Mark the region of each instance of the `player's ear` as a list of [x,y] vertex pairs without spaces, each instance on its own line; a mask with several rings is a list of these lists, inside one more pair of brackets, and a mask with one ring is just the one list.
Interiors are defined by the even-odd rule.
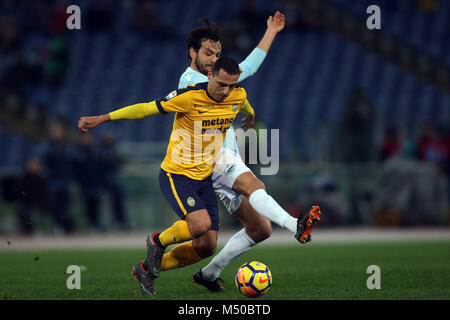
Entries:
[[189,55],[192,60],[196,60],[195,59],[197,53],[193,47],[190,47],[189,50]]
[[208,80],[211,80],[212,76],[212,72],[210,71],[208,71]]
[[240,75],[243,71],[240,67],[239,69]]

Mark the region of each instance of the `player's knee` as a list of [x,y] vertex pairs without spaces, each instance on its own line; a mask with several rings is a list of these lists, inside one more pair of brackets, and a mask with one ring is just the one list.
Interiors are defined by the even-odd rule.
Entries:
[[250,195],[257,190],[261,189],[266,190],[265,184],[259,179],[257,177],[253,176],[253,178],[249,184],[247,190],[249,195]]
[[195,239],[200,237],[207,233],[211,228],[212,222],[211,224],[211,220],[208,215],[196,215],[198,216],[191,215],[193,216],[188,215],[186,219],[188,226],[189,231],[192,237]]
[[259,179],[255,179],[257,180],[255,183],[255,188],[258,189],[262,189],[266,190],[265,184]]
[[244,176],[245,177],[237,181],[236,186],[235,190],[236,190],[245,196],[248,197],[254,192],[257,190],[262,189],[266,190],[265,184],[262,181],[252,174],[249,174]]

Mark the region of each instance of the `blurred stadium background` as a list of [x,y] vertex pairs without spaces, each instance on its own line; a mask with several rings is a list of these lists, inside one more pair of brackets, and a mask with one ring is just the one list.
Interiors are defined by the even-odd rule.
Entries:
[[[195,0],[147,1],[118,0],[66,1],[16,1],[0,0],[0,174],[1,186],[0,209],[0,235],[54,234],[117,230],[146,231],[163,227],[176,218],[160,193],[157,177],[172,126],[172,116],[158,116],[142,120],[107,124],[83,138],[76,130],[79,116],[103,114],[123,106],[164,96],[178,86],[179,77],[189,64],[185,42],[187,32],[198,26],[197,19],[203,17],[220,24],[226,35],[223,53],[242,61],[257,44],[265,31],[267,17],[278,10],[286,14],[286,27],[277,37],[264,63],[254,76],[242,83],[256,112],[259,128],[280,129],[280,170],[276,176],[260,176],[275,199],[294,216],[313,203],[321,204],[324,214],[320,227],[377,226],[449,226],[450,78],[450,2],[441,0],[348,0],[208,1]],[[68,30],[66,7],[75,3],[81,8],[82,30]],[[374,3],[381,7],[381,30],[368,30],[366,8]],[[222,210],[222,229],[237,228],[237,221]]]

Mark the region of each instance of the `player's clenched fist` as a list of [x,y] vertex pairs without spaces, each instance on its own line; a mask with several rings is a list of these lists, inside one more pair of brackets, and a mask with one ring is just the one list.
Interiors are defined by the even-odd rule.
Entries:
[[104,122],[110,121],[110,117],[109,114],[104,114],[106,115],[95,116],[83,117],[82,116],[78,122],[78,127],[81,132],[86,133],[88,132],[88,129],[94,128]]
[[284,14],[283,14],[278,11],[277,11],[273,17],[271,16],[268,18],[267,23],[268,28],[270,28],[276,32],[280,32],[284,28],[285,24],[285,18]]

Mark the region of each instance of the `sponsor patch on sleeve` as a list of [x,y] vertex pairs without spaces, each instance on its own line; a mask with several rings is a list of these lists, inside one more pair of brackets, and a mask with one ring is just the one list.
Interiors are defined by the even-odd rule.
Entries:
[[164,98],[167,100],[169,100],[175,97],[176,95],[177,97],[177,91],[175,90],[171,92]]

